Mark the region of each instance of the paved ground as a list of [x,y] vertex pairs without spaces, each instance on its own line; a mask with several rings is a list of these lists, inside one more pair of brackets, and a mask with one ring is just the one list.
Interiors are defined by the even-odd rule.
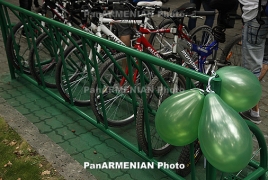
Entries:
[[[93,126],[88,122],[32,85],[20,78],[11,81],[7,64],[7,60],[5,54],[2,36],[0,34],[0,116],[3,116],[9,124],[41,154],[45,156],[66,179],[122,179],[169,179],[166,175],[156,170],[95,170],[85,171],[82,166],[83,162],[88,161],[95,163],[101,162],[130,161],[135,161],[142,162],[142,159],[120,144]],[[259,126],[268,142],[268,103],[267,90],[268,74],[262,82],[263,92],[260,106],[262,123]],[[118,134],[122,135],[134,144],[136,144],[134,123],[121,129],[114,129]],[[240,33],[242,25],[240,20],[236,20],[235,28],[227,30],[227,42],[235,35]],[[177,151],[173,151],[169,156],[157,159],[160,161],[166,161],[172,163],[176,162],[177,157],[176,155]],[[178,1],[171,0],[164,5],[174,8],[177,7],[187,0]],[[202,167],[202,162],[200,162],[198,168],[199,175],[196,177],[199,179],[204,179],[204,171]],[[16,5],[16,0],[9,0]],[[89,110],[85,110],[89,114],[93,113]],[[198,24],[203,24],[202,19]],[[127,131],[127,135],[123,134]]]

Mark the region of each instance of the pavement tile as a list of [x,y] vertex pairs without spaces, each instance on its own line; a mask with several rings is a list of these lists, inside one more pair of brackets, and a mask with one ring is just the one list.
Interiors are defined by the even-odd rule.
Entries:
[[91,130],[86,127],[84,126],[81,126],[79,123],[75,122],[71,124],[69,124],[67,125],[68,129],[72,130],[70,131],[75,131],[76,136],[77,135],[86,133],[90,131]]
[[33,124],[38,123],[42,121],[39,116],[37,116],[33,113],[26,115],[27,119],[31,119],[31,121]]
[[[32,104],[32,100],[27,97],[26,94],[24,94],[18,97],[16,97],[16,101],[18,101],[18,102],[26,104],[31,102]],[[32,93],[32,92],[31,91],[31,93]]]
[[125,175],[115,178],[115,180],[122,180],[131,179],[131,176],[128,174],[123,174]]
[[[109,170],[105,173],[108,175],[108,179],[112,179],[112,180],[116,179],[125,175],[125,171],[124,173],[122,170],[116,169],[112,169],[114,170]],[[105,172],[101,170],[104,174]]]
[[48,137],[52,137],[51,140],[52,138],[54,142],[58,144],[61,143],[62,143],[66,140],[64,140],[62,135],[58,134],[57,130],[53,131],[49,132],[51,133],[46,133]]
[[112,138],[104,133],[98,129],[92,129],[91,132],[95,137],[98,137],[101,142],[103,142],[108,139],[112,139]]
[[70,142],[70,145],[76,148],[78,148],[76,149],[80,152],[84,151],[88,149],[90,149],[90,147],[88,147],[88,145],[84,142],[86,141],[80,140],[82,139],[78,136],[75,137],[66,139]]
[[41,121],[37,123],[35,123],[35,124],[39,130],[40,132],[40,133],[44,134],[49,133],[53,131],[53,127],[52,126],[48,126],[45,121]]
[[[53,117],[55,119],[58,121],[59,121],[66,125],[70,124],[74,124],[72,123],[79,121],[78,119],[77,121],[74,119],[78,118],[78,116],[74,117],[69,117],[71,116],[66,115],[66,111],[65,113],[60,114]],[[73,114],[74,116],[74,113]]]
[[105,179],[109,179],[109,174],[108,173],[104,173],[100,170],[90,170],[89,172],[93,174],[94,174],[95,178],[99,180]]
[[106,145],[105,146],[102,144],[94,146],[95,150],[99,153],[103,154],[104,158],[107,159],[112,156],[117,154],[119,153],[115,152],[115,148],[110,147]]
[[79,134],[79,136],[84,142],[85,140],[85,145],[89,146],[91,148],[96,146],[97,145],[103,144],[104,143],[98,140],[100,139],[96,138],[98,137],[92,136],[93,135],[89,132],[83,134]]
[[28,108],[23,105],[24,106],[21,106],[17,107],[17,109],[21,114],[26,115],[32,113],[31,109]]
[[98,149],[94,147],[92,147],[92,148],[82,152],[85,156],[86,159],[83,160],[86,161],[86,160],[90,162],[91,163],[99,163],[108,162],[108,161],[100,151],[98,151]]
[[61,127],[59,126],[58,128],[54,128],[55,131],[57,131],[57,134],[63,136],[61,137],[65,140],[69,140],[73,139],[77,137],[69,128],[65,126],[61,126]]
[[54,116],[62,114],[62,112],[60,111],[61,110],[54,106],[48,106],[50,107],[45,107],[43,110],[51,116],[53,117]]
[[[81,153],[78,152],[76,147],[72,146],[71,146],[70,142],[65,140],[64,142],[60,143],[57,144],[62,147],[66,152],[72,156],[75,154],[80,154],[81,157]],[[79,162],[77,158],[76,160]]]
[[[122,146],[119,142],[113,139],[107,139],[106,141],[105,139],[105,144],[107,144],[107,146],[112,147],[118,147]],[[119,153],[126,149],[125,147],[121,148],[114,148],[114,151],[118,153]]]
[[36,111],[32,113],[34,116],[38,117],[38,119],[42,121],[48,119],[53,118],[50,116],[51,115],[46,112],[42,110],[44,109],[40,109],[39,111]]

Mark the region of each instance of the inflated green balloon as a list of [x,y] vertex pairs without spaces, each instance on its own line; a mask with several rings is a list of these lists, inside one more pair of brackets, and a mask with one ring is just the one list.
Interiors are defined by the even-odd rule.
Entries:
[[213,166],[221,171],[231,173],[236,172],[246,167],[250,160],[252,153],[253,146],[252,145],[252,139],[250,131],[245,121],[241,118],[239,114],[224,102],[218,95],[214,93],[210,93],[205,97],[203,109],[198,129],[198,136],[200,143],[201,149],[203,153],[207,159]]
[[261,91],[262,93],[261,85],[258,79],[253,73],[246,69],[242,67],[236,66],[228,66],[221,68],[215,72],[217,73],[222,80],[220,97],[230,106],[235,110],[238,112],[242,112],[248,110],[256,105],[259,101],[261,97]]
[[160,106],[156,113],[155,122],[156,129],[160,137],[166,142],[172,145],[177,146],[183,146],[188,144],[192,142],[196,139],[198,134],[198,126],[200,117],[202,110],[204,98],[204,94],[198,89],[191,89],[193,90],[188,90],[180,92],[171,96],[164,101]]

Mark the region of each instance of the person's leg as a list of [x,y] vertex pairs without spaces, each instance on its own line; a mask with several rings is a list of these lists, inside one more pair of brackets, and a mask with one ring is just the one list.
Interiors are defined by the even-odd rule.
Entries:
[[38,0],[34,0],[34,6],[37,8],[40,6]]
[[[190,18],[188,22],[188,26],[189,30],[191,30],[196,27],[196,23],[197,19],[195,18]],[[195,4],[196,6],[196,10],[199,11],[201,7],[201,0],[190,0],[190,2]]]
[[[268,19],[265,19],[266,23],[265,25],[260,26],[256,20],[256,19],[249,21],[244,24],[242,36],[242,66],[248,69],[254,73],[257,77],[259,77],[261,73],[262,66],[264,54],[265,44],[265,40],[266,36],[268,33]],[[241,114],[243,117],[248,119],[252,121],[257,124],[261,122],[259,116],[260,118],[259,112],[259,108],[258,104],[250,110],[242,113]]]
[[[117,23],[116,28],[117,26],[118,36],[123,43],[127,46],[130,47],[131,45],[131,36],[133,33],[133,29],[132,31],[131,25],[127,24],[118,24]],[[127,61],[125,60],[124,59],[122,66],[123,69],[125,69],[127,65]]]
[[[215,16],[216,15],[211,15],[213,16],[206,16],[206,19],[204,24],[209,26],[212,27],[214,22]],[[205,11],[214,11],[214,9],[210,8],[209,4],[210,0],[203,0],[202,5],[203,3],[203,7]]]
[[259,77],[260,82],[266,74],[268,70],[268,40],[266,37],[265,49],[264,54],[263,63],[260,76]]
[[249,21],[244,24],[242,38],[242,66],[248,69],[254,73],[257,77],[259,77],[262,66],[263,59],[264,55],[265,42],[265,38],[268,31],[267,25],[260,26],[256,20],[256,19]]
[[[129,35],[122,35],[124,36],[120,36],[120,40],[127,46],[130,47],[131,43],[131,36]],[[122,67],[124,70],[127,66],[127,62],[126,58],[123,62]]]
[[32,0],[19,0],[20,7],[28,10],[31,11]]

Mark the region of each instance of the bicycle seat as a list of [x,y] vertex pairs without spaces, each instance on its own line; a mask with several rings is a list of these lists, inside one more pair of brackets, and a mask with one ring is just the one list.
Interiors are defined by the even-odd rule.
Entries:
[[160,1],[150,1],[152,2],[145,1],[141,1],[137,3],[137,6],[144,6],[151,7],[156,6],[161,7],[163,3]]
[[177,8],[172,11],[174,14],[177,13],[185,13],[185,12],[190,14],[194,11],[196,10],[196,5],[193,3],[186,3]]

